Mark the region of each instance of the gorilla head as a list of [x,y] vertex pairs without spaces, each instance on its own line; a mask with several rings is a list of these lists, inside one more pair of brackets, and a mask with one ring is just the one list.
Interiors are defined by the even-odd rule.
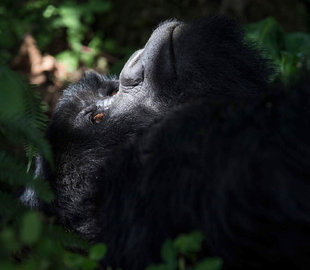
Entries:
[[128,108],[132,108],[132,103],[144,104],[157,111],[159,106],[176,104],[203,97],[213,100],[233,99],[235,100],[255,97],[258,93],[262,92],[270,74],[270,70],[257,52],[244,43],[242,34],[233,22],[220,18],[202,20],[191,24],[186,24],[176,21],[165,22],[156,29],[143,49],[139,50],[132,55],[121,72],[120,79],[120,91],[115,103],[115,110],[122,114]]
[[94,73],[89,73],[77,83],[68,87],[58,105],[47,133],[54,154],[55,168],[52,172],[44,160],[39,160],[42,177],[51,183],[56,196],[53,204],[46,206],[41,204],[41,208],[57,217],[61,224],[94,242],[106,242],[109,249],[107,257],[102,264],[125,269],[141,269],[159,259],[159,250],[164,240],[195,229],[203,232],[206,238],[204,255],[221,256],[227,269],[264,269],[275,266],[290,266],[295,269],[303,269],[309,262],[309,191],[309,129],[308,116],[309,94],[305,89],[295,96],[270,89],[267,84],[271,70],[259,54],[243,41],[243,35],[233,22],[220,18],[208,18],[192,24],[170,21],[162,24],[156,29],[143,49],[139,50],[129,59],[121,73],[119,82]]

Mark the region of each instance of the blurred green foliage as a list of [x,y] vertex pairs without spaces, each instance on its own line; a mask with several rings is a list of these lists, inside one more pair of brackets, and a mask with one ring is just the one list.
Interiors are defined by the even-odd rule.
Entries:
[[94,22],[95,16],[97,14],[104,14],[110,10],[110,2],[108,1],[92,0],[88,2],[77,5],[76,2],[68,0],[64,2],[57,7],[53,5],[48,5],[42,14],[46,18],[53,19],[51,23],[51,28],[58,29],[62,28],[66,30],[66,38],[70,48],[60,53],[56,57],[60,62],[64,62],[71,72],[77,69],[80,61],[81,61],[88,66],[92,66],[94,63],[94,59],[104,48],[103,38],[104,34],[102,31],[98,31],[92,35],[85,45],[84,45],[90,24]]
[[279,79],[287,85],[294,83],[299,80],[301,75],[310,71],[310,34],[301,32],[285,33],[280,24],[273,18],[269,17],[259,22],[250,24],[245,27],[246,33],[246,39],[257,43],[259,47],[263,49],[264,56],[270,59],[275,63],[278,73]]
[[[58,61],[64,64],[69,72],[76,70],[81,64],[90,67],[94,67],[97,58],[101,52],[111,53],[117,57],[121,57],[127,59],[134,49],[121,47],[114,40],[105,37],[104,29],[102,29],[96,25],[96,19],[108,13],[111,8],[111,1],[107,0],[92,0],[79,3],[73,0],[64,0],[66,1],[55,0],[19,1],[3,0],[0,4],[0,64],[10,64],[13,58],[16,54],[23,38],[26,33],[32,33],[35,37],[38,46],[41,51],[52,53]],[[117,66],[112,70],[118,74],[121,66]]]
[[[30,0],[20,1],[2,0],[0,4],[0,63],[9,65],[16,54],[23,38],[26,33],[33,34],[40,50],[52,54],[60,62],[64,64],[69,72],[75,71],[81,66],[96,68],[99,63],[102,52],[110,54],[115,58],[109,69],[110,72],[118,74],[126,61],[136,48],[119,46],[118,41],[105,33],[112,31],[106,28],[118,17],[118,12],[114,9],[112,0],[91,0],[87,1],[67,0]],[[301,70],[309,70],[310,40],[310,35],[302,32],[290,33],[285,33],[280,24],[274,18],[270,17],[256,23],[250,24],[246,26],[247,39],[257,42],[265,49],[266,55],[274,61],[279,69],[279,78],[286,83],[297,80]],[[150,27],[140,20],[139,32],[142,27]],[[149,28],[146,32],[150,32]]]
[[214,258],[198,259],[199,251],[201,251],[202,242],[204,238],[202,234],[199,232],[194,231],[194,232],[187,234],[181,235],[173,241],[167,240],[163,245],[161,251],[161,256],[164,263],[149,266],[146,270],[210,270],[219,270],[222,266],[222,262],[220,258]]

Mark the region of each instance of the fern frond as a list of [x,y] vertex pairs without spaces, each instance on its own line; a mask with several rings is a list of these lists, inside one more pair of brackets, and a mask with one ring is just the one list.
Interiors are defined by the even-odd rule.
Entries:
[[[44,106],[41,102],[39,94],[35,91],[33,86],[31,86],[16,74],[5,67],[0,67],[0,105],[2,105],[0,109],[0,132],[5,135],[3,136],[14,144],[19,145],[17,144],[26,145],[26,155],[30,162],[37,151],[48,161],[52,162],[50,147],[44,138],[44,131],[46,127],[48,119],[44,114]],[[31,164],[28,164],[28,169],[30,168]]]
[[49,161],[52,166],[52,158],[50,146],[44,137],[43,133],[39,131],[30,120],[23,116],[18,116],[10,117],[2,120],[0,115],[0,124],[2,121],[2,130],[4,130],[4,135],[7,139],[9,141],[14,144],[21,145],[29,145],[33,150],[37,150],[45,159]]
[[[29,85],[25,92],[24,93],[24,109],[25,107],[24,117],[42,134],[44,134],[48,121],[48,120],[47,116],[43,113],[45,112],[45,108],[41,101],[41,97],[40,96],[35,90],[33,85]],[[32,161],[35,155],[38,151],[41,151],[36,146],[29,143],[28,143],[26,144],[25,145],[25,149],[26,155],[28,158],[28,163],[27,170],[29,171],[32,164]]]
[[0,150],[0,181],[9,184],[10,186],[17,187],[23,186],[26,187],[31,188],[35,191],[36,195],[40,197],[43,201],[49,202],[53,200],[53,194],[50,187],[49,183],[42,180],[38,178],[34,178],[34,175],[30,172],[27,173],[26,167],[23,163],[18,161],[14,158],[9,156],[4,152]]
[[42,104],[41,98],[39,94],[35,91],[35,87],[33,85],[29,85],[24,93],[24,97],[25,111],[24,116],[32,123],[33,123],[34,127],[43,133],[44,133],[45,130],[48,122],[48,117],[44,114],[46,111],[44,104]]
[[1,223],[3,224],[15,217],[20,216],[18,214],[24,211],[24,207],[11,195],[7,193],[0,190],[0,209]]

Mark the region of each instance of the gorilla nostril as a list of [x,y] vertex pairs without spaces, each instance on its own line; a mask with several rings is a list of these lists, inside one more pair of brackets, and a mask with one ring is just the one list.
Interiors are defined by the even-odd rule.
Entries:
[[127,62],[120,75],[120,84],[124,86],[135,86],[142,82],[143,80],[144,68],[141,60],[141,56],[143,52],[143,48],[134,53]]
[[117,94],[118,93],[118,89],[115,90],[111,92],[112,93],[108,95],[110,96],[113,96]]

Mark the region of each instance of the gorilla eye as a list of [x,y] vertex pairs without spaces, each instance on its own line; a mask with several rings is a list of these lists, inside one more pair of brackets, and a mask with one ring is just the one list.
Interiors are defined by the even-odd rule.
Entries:
[[109,95],[109,96],[113,96],[117,94],[118,90],[119,89],[116,89],[112,91]]
[[103,118],[104,114],[105,113],[99,113],[95,115],[91,118],[93,119],[91,119],[93,124],[97,124],[101,122]]

